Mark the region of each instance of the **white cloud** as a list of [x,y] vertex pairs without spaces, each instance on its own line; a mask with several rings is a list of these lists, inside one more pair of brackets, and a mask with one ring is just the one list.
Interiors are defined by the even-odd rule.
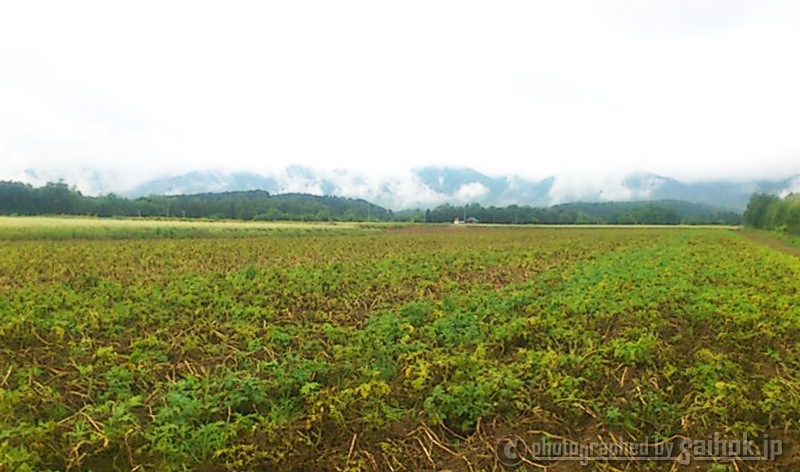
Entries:
[[781,192],[780,195],[783,198],[790,194],[800,194],[800,176],[795,176],[790,182],[787,189]]
[[[657,0],[649,2],[575,0],[560,2],[409,2],[394,3],[361,1],[239,2],[232,4],[193,2],[2,2],[0,17],[0,179],[28,168],[85,168],[116,173],[129,182],[182,171],[212,169],[274,171],[296,164],[331,170],[343,167],[376,178],[427,165],[468,166],[490,175],[515,174],[538,179],[552,174],[653,172],[685,179],[716,177],[782,177],[800,172],[800,87],[800,62],[794,60],[800,39],[800,5],[790,1]],[[288,188],[316,190],[313,183],[290,183]]]
[[584,174],[569,174],[556,177],[548,193],[550,204],[580,201],[619,201],[646,200],[651,198],[653,193],[664,182],[663,178],[654,175],[642,174],[596,174],[592,175]]
[[293,172],[289,169],[281,172],[276,175],[276,179],[278,183],[278,193],[304,193],[314,195],[324,195],[321,180],[314,177],[315,176],[308,177],[298,172]]
[[450,196],[435,191],[423,183],[418,176],[414,175],[409,172],[403,172],[386,182],[386,192],[380,195],[380,201],[388,206],[399,209],[414,208],[432,208],[448,201]]
[[467,203],[478,202],[488,195],[490,189],[484,185],[478,182],[469,182],[471,183],[462,184],[454,195],[456,201],[463,203]]

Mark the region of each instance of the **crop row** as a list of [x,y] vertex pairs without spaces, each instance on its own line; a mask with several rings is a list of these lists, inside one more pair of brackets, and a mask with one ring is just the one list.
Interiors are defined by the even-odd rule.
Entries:
[[800,413],[800,292],[800,261],[719,230],[596,229],[570,230],[409,229],[350,235],[187,240],[3,242],[0,267],[0,455],[11,470],[260,470],[265,467],[355,470],[491,469],[497,465],[492,446],[501,435],[536,431],[577,440],[608,433],[622,438],[704,436],[710,432],[779,435],[789,445],[797,441]]

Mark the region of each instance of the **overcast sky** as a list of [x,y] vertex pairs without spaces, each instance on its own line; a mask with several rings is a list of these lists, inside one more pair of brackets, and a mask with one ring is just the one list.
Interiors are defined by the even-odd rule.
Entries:
[[9,1],[0,3],[0,178],[22,169],[94,168],[142,178],[197,169],[275,169],[294,164],[382,173],[429,165],[466,166],[486,173],[542,177],[552,174],[649,171],[684,179],[784,177],[800,172],[800,2],[715,0],[663,1],[363,1],[158,2],[65,2]]

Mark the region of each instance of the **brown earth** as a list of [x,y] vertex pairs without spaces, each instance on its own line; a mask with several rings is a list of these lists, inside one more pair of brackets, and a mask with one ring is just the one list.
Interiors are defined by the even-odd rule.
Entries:
[[796,247],[786,244],[776,237],[770,235],[759,231],[747,230],[742,230],[738,232],[748,239],[768,246],[772,248],[794,256],[800,256],[800,247]]

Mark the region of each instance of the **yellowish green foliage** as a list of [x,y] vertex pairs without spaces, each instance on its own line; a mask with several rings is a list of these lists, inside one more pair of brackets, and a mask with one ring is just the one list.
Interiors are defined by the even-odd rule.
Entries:
[[[502,435],[537,430],[578,440],[599,434],[620,437],[703,437],[710,432],[778,435],[792,443],[800,439],[800,261],[724,230],[654,229],[546,229],[410,228],[346,233],[313,231],[290,238],[267,234],[195,239],[29,240],[0,241],[0,470],[15,470],[370,470],[490,470],[496,465],[491,447]],[[784,462],[752,465],[764,471],[799,465]],[[670,470],[671,464],[653,463],[650,470]]]

